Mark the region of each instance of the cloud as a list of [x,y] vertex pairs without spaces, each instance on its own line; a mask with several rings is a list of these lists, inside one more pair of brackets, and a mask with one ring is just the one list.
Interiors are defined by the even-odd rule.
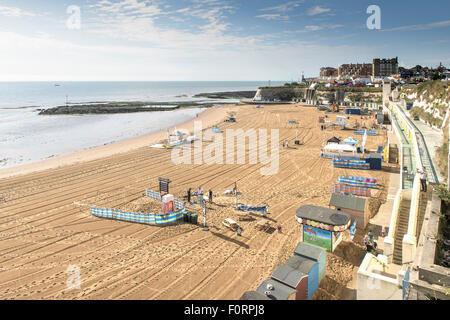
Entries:
[[423,24],[404,26],[387,29],[383,29],[380,31],[409,31],[428,30],[438,28],[446,27],[450,26],[450,20],[444,20],[446,21],[441,21],[427,24]]
[[264,15],[260,15],[256,16],[256,18],[260,18],[268,20],[287,20],[290,18],[286,15],[276,14],[262,14]]
[[320,6],[316,6],[312,8],[310,8],[307,12],[307,14],[310,16],[318,15],[324,13],[329,12],[332,10],[328,8],[324,8]]
[[291,11],[295,8],[301,6],[299,5],[305,1],[302,0],[298,0],[300,1],[292,1],[276,6],[260,9],[258,10],[261,11],[267,11],[286,12]]
[[36,14],[28,11],[26,11],[16,7],[12,7],[0,6],[0,16],[15,17],[34,16],[36,16]]

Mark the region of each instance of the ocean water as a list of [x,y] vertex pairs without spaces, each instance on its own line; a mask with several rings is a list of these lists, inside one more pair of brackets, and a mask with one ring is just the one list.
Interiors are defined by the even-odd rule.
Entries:
[[[51,157],[144,135],[167,128],[171,128],[196,117],[205,108],[196,108],[170,111],[121,114],[89,115],[54,115],[50,116],[38,115],[38,109],[66,104],[66,99],[71,103],[81,103],[119,101],[152,101],[156,102],[206,100],[210,99],[193,99],[193,95],[205,92],[238,91],[256,90],[260,86],[266,86],[268,82],[56,82],[14,82],[10,83],[0,82],[0,168],[6,168],[37,161]],[[272,81],[272,85],[283,84]]]

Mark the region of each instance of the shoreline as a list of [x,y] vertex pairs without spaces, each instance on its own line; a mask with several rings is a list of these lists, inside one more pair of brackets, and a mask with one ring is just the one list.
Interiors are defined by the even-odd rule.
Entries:
[[[144,147],[148,147],[152,144],[157,143],[162,140],[166,139],[166,127],[162,130],[156,131],[137,137],[109,143],[104,145],[76,151],[60,155],[13,167],[0,169],[0,179],[14,177],[37,172],[90,161],[126,152]],[[186,121],[176,126],[192,132],[193,130],[194,121],[203,121],[203,129],[209,128],[226,118],[227,112],[231,110],[238,111],[240,107],[239,105],[225,105],[213,106],[202,112],[195,118]]]

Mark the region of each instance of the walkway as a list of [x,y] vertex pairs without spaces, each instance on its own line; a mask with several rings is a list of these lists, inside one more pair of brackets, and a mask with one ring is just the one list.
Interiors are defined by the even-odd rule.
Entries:
[[[426,125],[423,124],[419,121],[412,121],[409,116],[409,112],[407,112],[399,106],[400,111],[401,110],[415,130],[415,134],[416,136],[419,149],[419,152],[422,164],[426,169],[428,173],[428,178],[431,183],[439,183],[439,179],[436,168],[435,161],[433,163],[433,159],[435,159],[435,147],[440,145],[442,142],[442,134],[437,134],[430,128],[424,130],[427,134],[430,144],[428,144],[425,136],[420,128],[425,129]],[[427,147],[430,146],[430,149]],[[432,149],[432,152],[429,150]],[[420,125],[417,124],[420,123]]]

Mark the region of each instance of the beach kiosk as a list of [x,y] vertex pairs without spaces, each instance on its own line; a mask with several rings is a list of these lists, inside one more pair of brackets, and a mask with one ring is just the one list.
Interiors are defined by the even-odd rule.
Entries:
[[326,254],[327,254],[325,249],[305,242],[299,242],[297,246],[294,251],[294,256],[298,256],[303,257],[309,259],[318,263],[319,267],[319,283],[325,277],[326,273]]
[[333,252],[337,246],[342,240],[342,233],[350,227],[351,219],[349,214],[339,211],[311,205],[306,205],[296,209],[295,218],[301,229],[300,233],[302,238],[301,241],[324,248],[329,252]]

